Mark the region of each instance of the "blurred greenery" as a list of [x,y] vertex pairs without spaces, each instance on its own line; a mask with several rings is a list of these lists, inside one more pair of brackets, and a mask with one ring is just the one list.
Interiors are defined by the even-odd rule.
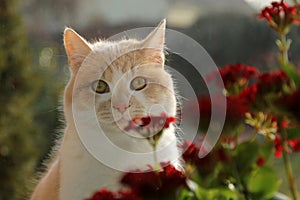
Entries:
[[29,181],[34,175],[37,159],[41,152],[39,148],[42,141],[40,133],[41,129],[34,119],[34,102],[41,88],[41,80],[32,69],[26,38],[21,21],[21,17],[16,10],[18,3],[14,0],[0,0],[0,22],[1,26],[0,39],[0,82],[1,80],[0,90],[1,94],[0,99],[0,128],[1,126],[0,135],[0,199],[21,199],[30,183]]
[[[40,158],[45,158],[50,146],[52,146],[55,136],[55,129],[57,129],[59,123],[58,118],[59,112],[57,109],[58,98],[63,86],[55,81],[61,77],[56,74],[61,72],[53,67],[58,65],[51,55],[55,53],[55,47],[41,50],[29,48],[27,37],[22,22],[22,17],[19,11],[19,5],[17,0],[0,0],[0,22],[1,26],[0,33],[0,94],[0,155],[0,200],[8,200],[22,199],[26,196],[33,184],[37,166],[40,166]],[[36,59],[31,53],[36,55],[41,59]],[[39,66],[46,67],[40,70]]]

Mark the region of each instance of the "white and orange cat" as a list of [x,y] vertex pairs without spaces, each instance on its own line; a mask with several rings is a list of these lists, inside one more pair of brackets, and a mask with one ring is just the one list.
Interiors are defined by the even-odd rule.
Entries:
[[[105,148],[104,141],[97,141],[99,150],[113,161],[108,164],[100,161],[93,156],[81,139],[80,135],[90,133],[101,128],[111,144],[129,153],[142,155],[153,150],[147,140],[125,133],[124,128],[132,118],[137,116],[158,115],[163,111],[170,116],[176,116],[176,101],[172,78],[164,69],[164,47],[166,22],[164,19],[144,40],[128,39],[117,41],[100,41],[93,43],[88,42],[69,27],[64,31],[64,42],[71,73],[71,77],[64,93],[64,111],[66,122],[66,127],[64,135],[49,166],[47,171],[41,178],[31,196],[31,200],[81,200],[90,196],[97,190],[103,187],[111,189],[120,189],[119,180],[122,173],[112,163],[121,163],[123,169],[144,169],[149,164],[153,164],[153,160],[148,157],[136,160]],[[158,161],[163,163],[168,161],[179,167],[177,141],[173,126],[166,130],[158,143]],[[83,124],[79,131],[77,123]],[[97,120],[93,120],[93,114]],[[167,148],[167,151],[159,151]]]

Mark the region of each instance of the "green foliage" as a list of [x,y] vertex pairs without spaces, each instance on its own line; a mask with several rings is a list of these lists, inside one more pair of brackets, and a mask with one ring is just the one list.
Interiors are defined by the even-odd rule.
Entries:
[[239,144],[233,153],[234,154],[234,158],[237,162],[236,161],[236,166],[239,173],[248,173],[251,168],[253,164],[257,160],[259,147],[258,143],[254,142],[246,142]]
[[[277,191],[281,182],[275,171],[268,162],[267,162],[272,155],[272,143],[270,142],[260,143],[256,141],[253,142],[245,141],[233,148],[229,148],[226,146],[220,146],[207,155],[208,159],[203,158],[203,163],[196,164],[196,170],[189,175],[190,179],[189,190],[182,190],[178,198],[179,199],[195,200],[216,199],[232,200],[255,199],[271,199]],[[203,170],[203,165],[212,166],[209,170]],[[257,162],[259,158],[263,158],[263,163],[259,164]],[[222,153],[222,156],[217,157]]]
[[268,199],[272,198],[274,194],[277,190],[279,186],[280,182],[277,176],[275,171],[270,167],[261,167],[263,168],[258,168],[258,169],[251,172],[250,177],[247,183],[247,186],[249,190],[252,194],[254,199]]
[[38,127],[34,120],[33,104],[40,87],[40,80],[38,79],[31,66],[25,37],[20,17],[18,13],[16,1],[12,0],[0,0],[0,22],[1,26],[0,33],[0,94],[0,128],[0,189],[0,199],[20,199],[24,196],[33,176],[39,151],[37,145],[41,140]]
[[34,107],[35,116],[35,120],[39,125],[44,138],[45,138],[45,142],[38,144],[41,150],[42,154],[40,160],[41,160],[38,170],[42,164],[43,160],[48,159],[51,148],[55,145],[55,141],[60,137],[60,132],[59,128],[63,128],[61,118],[62,110],[62,106],[60,103],[62,93],[64,85],[64,81],[66,78],[65,68],[61,67],[65,63],[60,63],[60,61],[56,55],[61,53],[58,48],[58,44],[53,44],[46,47],[41,46],[37,44],[33,44],[31,48],[33,59],[34,66],[39,66],[38,74],[43,80],[40,91],[36,97]]
[[290,63],[281,63],[281,66],[282,68],[289,77],[294,83],[297,87],[300,87],[300,77],[299,73],[295,67],[296,66],[294,66]]
[[230,190],[229,188],[225,188],[209,189],[208,190],[204,189],[198,188],[196,192],[196,196],[198,200],[212,199],[225,200],[237,200],[242,199],[240,195],[234,191]]

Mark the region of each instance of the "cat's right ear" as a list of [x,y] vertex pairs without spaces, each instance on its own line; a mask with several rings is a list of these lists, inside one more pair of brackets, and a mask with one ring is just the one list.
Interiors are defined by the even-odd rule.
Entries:
[[68,28],[66,28],[64,32],[64,44],[68,58],[69,65],[73,73],[76,73],[79,68],[86,57],[91,51],[92,50],[89,43],[72,29]]

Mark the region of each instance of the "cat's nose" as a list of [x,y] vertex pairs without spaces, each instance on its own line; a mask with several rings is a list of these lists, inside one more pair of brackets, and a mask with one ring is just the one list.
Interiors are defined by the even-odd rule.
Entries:
[[115,104],[117,105],[113,105],[113,108],[117,109],[122,115],[130,106],[129,104]]

